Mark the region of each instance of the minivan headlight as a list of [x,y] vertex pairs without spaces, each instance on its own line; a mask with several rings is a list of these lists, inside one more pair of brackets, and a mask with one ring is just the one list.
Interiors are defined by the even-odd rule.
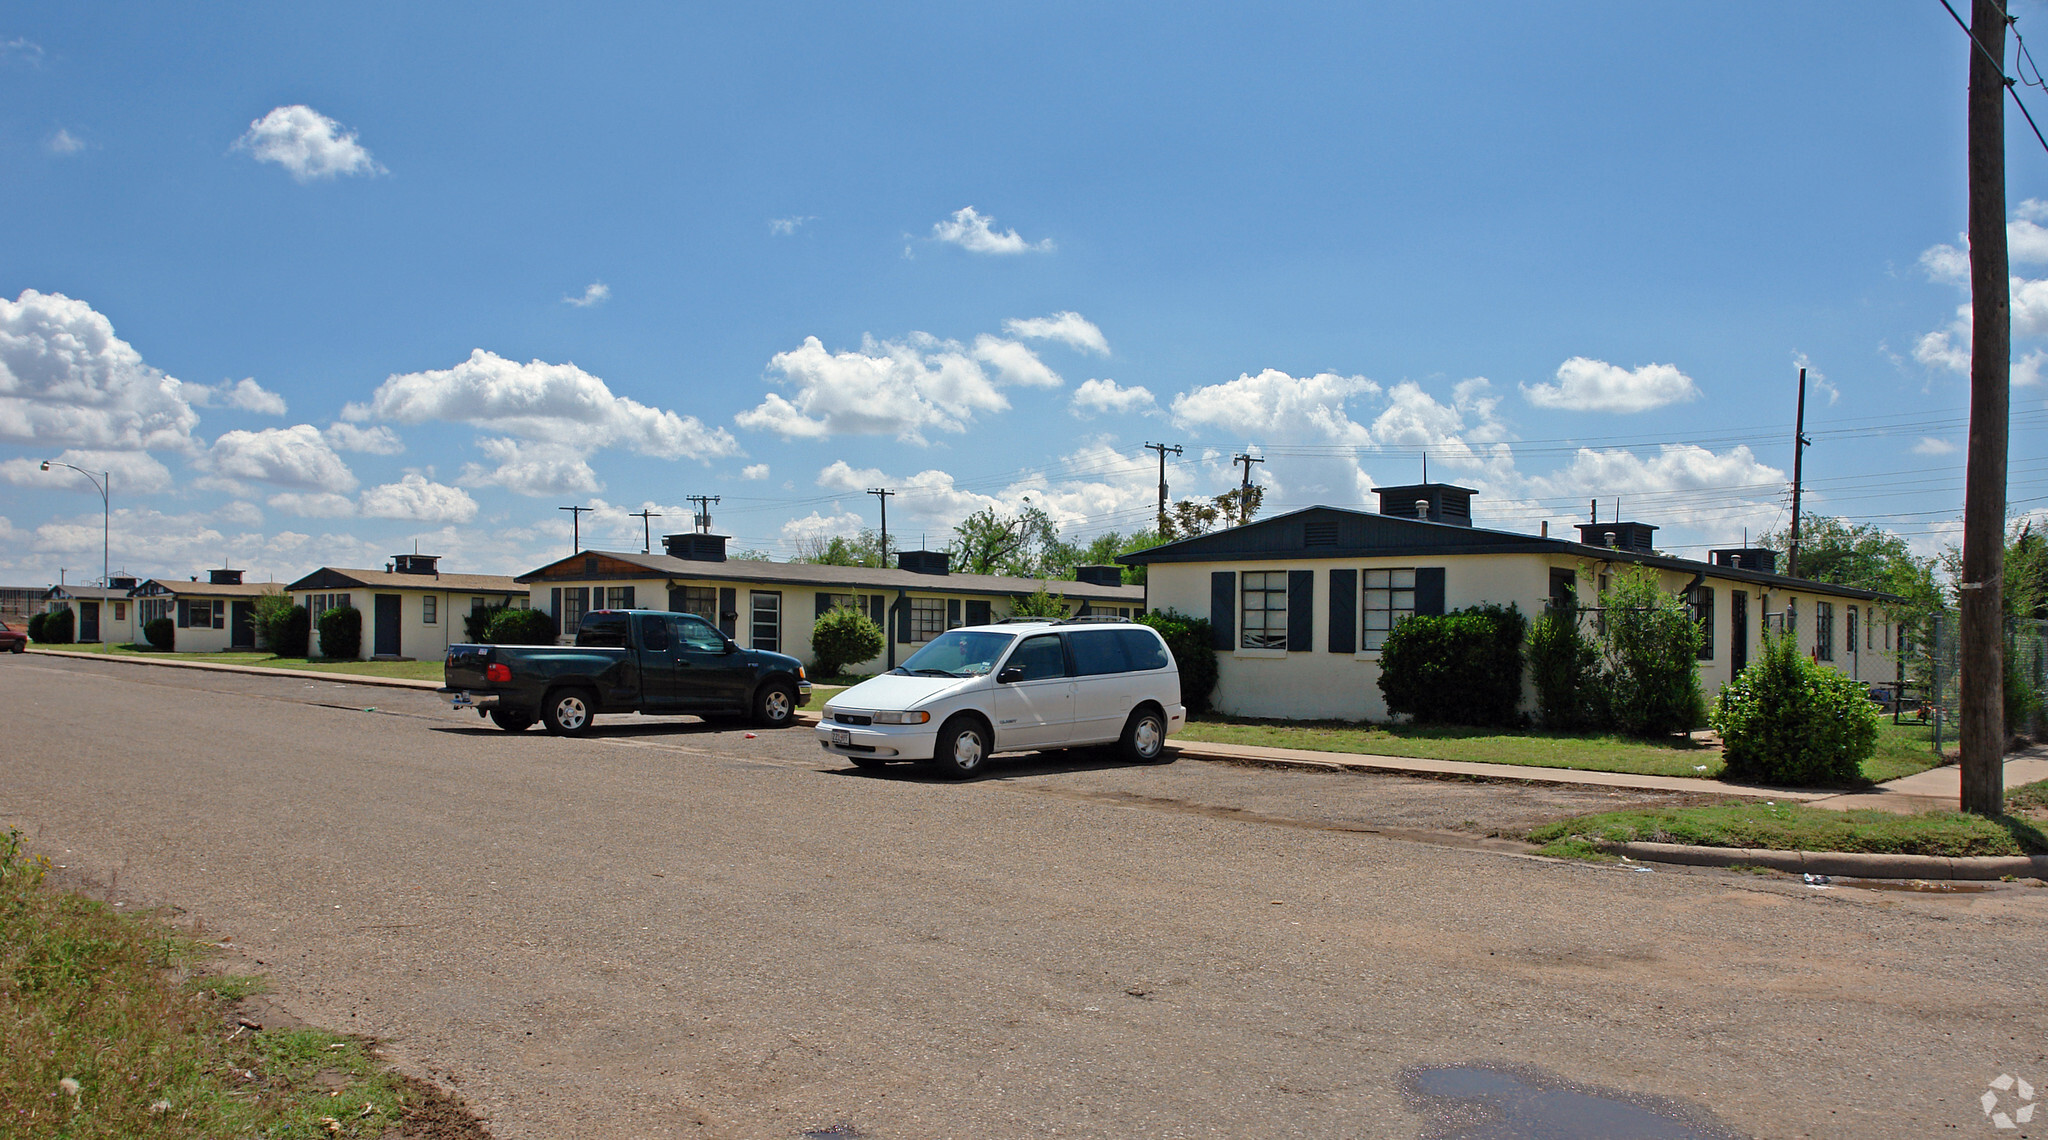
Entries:
[[882,711],[874,713],[873,718],[875,724],[894,724],[903,725],[928,723],[930,719],[929,711]]

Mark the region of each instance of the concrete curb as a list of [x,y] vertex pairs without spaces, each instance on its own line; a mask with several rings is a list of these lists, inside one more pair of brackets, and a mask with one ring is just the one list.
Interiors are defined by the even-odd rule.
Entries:
[[1470,779],[1566,787],[1596,787],[1802,802],[1836,796],[1839,792],[1733,785],[1710,779],[1629,774],[1585,770],[1314,751],[1172,740],[1171,745],[1183,758],[1252,763],[1276,767],[1366,772],[1440,779]]
[[1693,866],[1720,867],[1735,865],[1759,866],[1787,872],[1854,878],[1996,881],[2007,876],[2048,878],[2048,855],[1999,857],[1955,857],[1847,852],[1825,852],[1707,847],[1645,842],[1600,844],[1603,851],[1641,861]]
[[292,677],[341,683],[432,691],[442,688],[441,681],[390,678],[348,673],[249,666],[218,662],[180,661],[133,655],[98,654],[31,647],[29,653],[74,659],[251,675]]

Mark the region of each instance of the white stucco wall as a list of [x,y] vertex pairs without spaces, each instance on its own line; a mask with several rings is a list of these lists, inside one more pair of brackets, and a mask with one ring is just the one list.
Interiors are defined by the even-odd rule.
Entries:
[[[1389,715],[1379,688],[1379,652],[1329,653],[1329,570],[1440,567],[1444,570],[1446,612],[1485,603],[1514,604],[1531,621],[1544,611],[1552,568],[1573,570],[1582,607],[1596,606],[1598,574],[1621,574],[1633,564],[1585,562],[1543,554],[1489,554],[1430,559],[1412,557],[1350,560],[1309,559],[1228,563],[1153,564],[1149,569],[1149,601],[1154,610],[1174,609],[1202,619],[1209,615],[1212,571],[1313,571],[1312,641],[1308,650],[1243,649],[1241,614],[1233,616],[1234,648],[1218,651],[1218,684],[1213,703],[1219,711],[1233,715],[1290,719],[1387,720]],[[1766,613],[1779,613],[1796,600],[1798,619],[1795,635],[1802,651],[1812,652],[1817,600],[1833,603],[1834,657],[1821,663],[1868,682],[1889,682],[1896,677],[1896,632],[1887,613],[1868,602],[1806,591],[1769,590],[1757,584],[1709,576],[1703,584],[1715,590],[1713,655],[1699,663],[1702,690],[1710,700],[1731,677],[1730,592],[1740,590],[1748,594],[1749,658],[1753,661],[1763,647],[1759,631]],[[1659,570],[1660,585],[1674,593],[1693,579],[1691,573]],[[1858,611],[1858,645],[1853,651],[1846,644],[1846,613],[1852,605]],[[1535,708],[1534,689],[1525,680],[1523,708]],[[1873,638],[1867,622],[1874,612],[1879,620]],[[1237,604],[1243,604],[1240,577]]]

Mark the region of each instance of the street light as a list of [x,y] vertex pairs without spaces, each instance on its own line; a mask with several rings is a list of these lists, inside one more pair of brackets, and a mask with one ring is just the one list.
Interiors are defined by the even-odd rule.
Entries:
[[[93,474],[84,469],[68,463],[46,460],[41,463],[41,471],[50,471],[53,465],[71,469],[85,476],[103,496],[103,566],[101,607],[104,612],[111,588],[110,569],[110,472],[102,472],[99,479],[94,479]],[[109,613],[101,612],[99,624],[100,642],[106,644],[111,623]]]

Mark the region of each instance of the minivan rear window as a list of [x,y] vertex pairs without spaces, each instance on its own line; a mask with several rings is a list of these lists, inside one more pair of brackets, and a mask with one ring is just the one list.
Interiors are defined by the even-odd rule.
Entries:
[[627,643],[630,615],[624,613],[600,612],[586,615],[578,628],[575,643],[578,647],[602,647],[625,648]]
[[1135,671],[1142,671],[1166,668],[1172,663],[1167,648],[1157,634],[1145,629],[1118,629],[1114,634],[1123,647],[1129,663],[1128,667]]
[[1124,630],[1073,631],[1067,635],[1077,675],[1086,676],[1125,672],[1131,670],[1125,646],[1117,635]]

